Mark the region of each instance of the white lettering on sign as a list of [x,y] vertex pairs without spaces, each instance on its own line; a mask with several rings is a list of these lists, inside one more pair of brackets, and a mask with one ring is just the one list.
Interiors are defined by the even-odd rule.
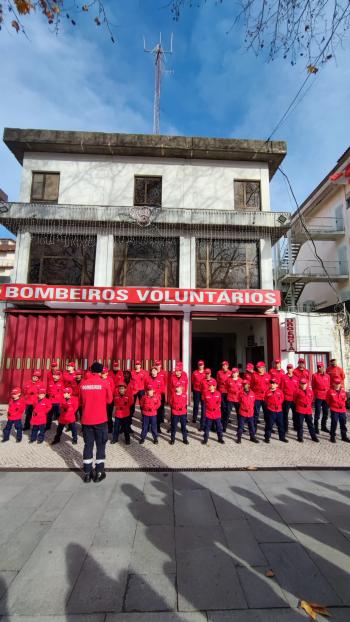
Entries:
[[292,352],[296,351],[296,323],[295,318],[286,318],[285,324],[286,336],[286,347],[287,351]]

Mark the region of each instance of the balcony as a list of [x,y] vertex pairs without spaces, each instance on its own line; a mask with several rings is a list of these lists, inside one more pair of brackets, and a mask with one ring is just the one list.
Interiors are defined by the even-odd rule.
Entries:
[[[310,236],[315,240],[325,240],[330,241],[335,240],[345,235],[345,225],[343,217],[303,217],[303,219],[296,219],[292,224],[292,238],[295,243],[302,243],[309,238],[307,232],[308,230]],[[304,223],[307,231],[304,228],[302,223]]]
[[348,280],[349,276],[349,271],[346,262],[342,261],[323,261],[324,269],[318,260],[298,260],[294,262],[292,273],[287,267],[280,267],[280,271],[279,271],[281,283],[294,283],[298,282],[302,283],[319,282],[328,282],[329,278],[333,282],[339,282]]

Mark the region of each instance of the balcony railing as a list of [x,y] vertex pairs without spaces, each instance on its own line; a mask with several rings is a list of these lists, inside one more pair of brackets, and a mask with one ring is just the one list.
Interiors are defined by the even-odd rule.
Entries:
[[347,263],[343,261],[323,261],[323,266],[319,260],[296,260],[291,271],[286,267],[280,267],[279,271],[281,275],[291,275],[309,277],[307,276],[323,277],[329,275],[330,277],[335,276],[347,276],[349,272]]
[[343,217],[304,217],[301,219],[297,219],[292,222],[292,230],[297,233],[305,231],[302,223],[304,223],[308,231],[312,234],[320,233],[321,234],[336,233],[340,233],[344,231],[344,227],[345,225]]

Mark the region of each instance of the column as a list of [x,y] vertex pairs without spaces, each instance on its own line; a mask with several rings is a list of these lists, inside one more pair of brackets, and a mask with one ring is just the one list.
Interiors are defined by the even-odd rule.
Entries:
[[261,289],[273,289],[273,273],[272,258],[271,239],[268,237],[260,239],[260,271]]
[[94,286],[111,286],[113,283],[113,262],[114,242],[114,238],[113,234],[98,234],[96,244],[95,270],[94,275]]
[[196,279],[195,272],[195,238],[190,235],[180,236],[179,243],[179,288],[195,288],[196,285],[195,280]]
[[16,239],[16,243],[15,260],[14,267],[12,275],[12,282],[19,283],[27,283],[28,281],[29,261],[30,257],[31,235],[29,232],[19,232]]
[[182,358],[184,371],[188,374],[189,380],[189,391],[191,383],[190,381],[191,375],[191,315],[189,311],[185,311],[183,317],[182,340]]

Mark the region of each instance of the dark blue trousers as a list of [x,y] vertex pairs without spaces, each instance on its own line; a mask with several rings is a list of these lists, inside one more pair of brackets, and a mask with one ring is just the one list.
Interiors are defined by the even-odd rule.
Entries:
[[298,430],[298,426],[299,424],[297,415],[296,417],[295,405],[293,401],[285,400],[282,407],[283,409],[283,419],[285,432],[289,431],[288,430],[289,425],[289,421],[288,419],[290,410],[292,410],[292,414],[293,426],[294,430]]
[[240,439],[243,433],[245,424],[247,424],[249,431],[250,438],[254,438],[255,436],[255,432],[254,417],[247,417],[239,416],[238,414],[238,421],[237,438]]
[[151,429],[151,434],[152,432],[153,439],[156,439],[158,435],[157,430],[157,415],[151,416],[147,416],[143,415],[142,420],[142,424],[141,439],[145,439],[147,435],[149,429]]
[[159,427],[161,423],[164,423],[165,415],[165,396],[162,392],[161,397],[161,403],[157,411],[157,423]]
[[227,419],[227,393],[221,393],[221,418],[223,424]]
[[32,414],[34,407],[33,405],[29,404],[27,404],[25,410],[25,420],[23,430],[27,430],[30,429],[30,425]]
[[45,432],[46,424],[43,424],[39,425],[32,425],[30,439],[32,441],[43,441],[45,436]]
[[112,403],[107,404],[107,415],[108,423],[107,421],[108,429],[108,433],[112,433],[113,431],[113,418],[114,402],[110,402]]
[[346,412],[338,413],[340,412],[331,411],[331,438],[335,439],[336,435],[336,431],[338,422],[339,421],[341,436],[342,440],[343,439],[347,438],[346,414]]
[[11,432],[12,426],[14,426],[16,431],[16,437],[19,442],[22,438],[22,423],[21,419],[17,420],[8,420],[3,430],[3,439],[7,441],[8,440]]
[[322,411],[321,427],[325,427],[327,424],[328,415],[329,409],[326,400],[317,398],[315,400],[315,404],[314,425],[317,427],[319,423],[319,420],[321,416]]
[[[69,424],[69,428],[72,433],[72,438],[73,440],[77,440],[77,427],[76,422],[73,422]],[[63,424],[59,423],[57,427],[56,433],[56,437],[59,439],[60,438],[65,427],[65,424]]]
[[223,422],[223,428],[225,432],[232,412],[233,407],[235,408],[235,412],[237,417],[237,423],[239,423],[239,402],[235,402],[227,401],[226,414],[226,418]]
[[214,424],[218,438],[220,441],[223,437],[223,432],[222,423],[220,418],[216,419],[205,418],[204,429],[204,440],[206,440],[207,441],[209,437],[209,433],[212,427],[212,424]]
[[136,402],[138,397],[139,401],[140,401],[142,396],[146,393],[145,392],[144,390],[141,390],[134,394],[134,398],[133,403],[130,408],[130,412],[131,420],[132,423],[132,418],[135,412]]
[[52,406],[51,410],[49,412],[47,417],[46,430],[50,430],[51,429],[52,421],[58,419],[60,412],[60,404],[58,403],[53,403]]
[[83,467],[85,473],[90,473],[93,468],[93,456],[94,446],[96,443],[96,458],[95,462],[96,472],[104,472],[105,453],[105,449],[108,438],[108,428],[107,423],[100,423],[102,424],[90,425],[83,425],[82,428],[84,442],[83,457]]
[[312,414],[306,414],[296,413],[296,416],[298,420],[298,429],[297,433],[298,439],[302,440],[303,438],[303,427],[304,421],[306,422],[310,435],[311,439],[317,438],[314,425],[312,419]]
[[285,434],[283,422],[283,415],[282,411],[278,412],[267,410],[265,422],[265,438],[266,440],[270,439],[274,424],[276,423],[278,431],[279,439],[282,440],[285,438]]
[[257,426],[259,421],[260,411],[262,407],[264,417],[265,425],[266,428],[267,420],[267,413],[268,413],[265,401],[263,400],[255,400],[254,409],[254,420],[255,430],[257,430]]
[[181,415],[171,415],[171,440],[175,440],[176,430],[177,432],[178,423],[180,423],[183,440],[187,440],[187,430],[186,426],[187,420],[187,416],[188,415],[185,414]]
[[201,419],[202,417],[203,409],[204,405],[203,401],[201,398],[201,393],[202,392],[193,390],[193,422],[196,422],[198,417],[199,409],[199,404],[201,407]]
[[130,441],[130,428],[131,418],[129,417],[121,418],[115,417],[114,424],[112,440],[117,441],[118,441],[119,435],[119,434],[122,430],[124,432],[125,442]]

